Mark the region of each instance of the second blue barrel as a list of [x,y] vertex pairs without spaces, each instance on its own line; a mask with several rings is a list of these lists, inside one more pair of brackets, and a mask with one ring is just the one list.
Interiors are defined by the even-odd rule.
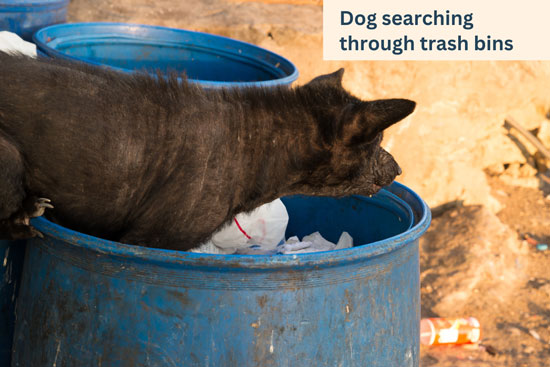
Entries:
[[119,23],[73,23],[50,26],[40,30],[33,37],[39,53],[51,57],[83,62],[126,72],[138,70],[185,73],[190,80],[209,88],[228,87],[289,85],[298,78],[298,72],[293,63],[281,56],[263,48],[241,41],[211,34],[180,29],[146,25]]
[[210,255],[136,247],[102,240],[71,231],[40,218],[34,220],[34,224],[46,237],[29,240],[17,310],[12,366],[87,366],[120,367],[155,366],[329,366],[356,367],[418,366],[420,305],[418,240],[430,223],[430,212],[424,202],[408,188],[396,183],[372,198],[362,197],[335,198],[293,197],[283,198],[290,217],[287,235],[302,235],[317,231],[334,242],[343,230],[349,231],[357,245],[349,249],[309,254],[267,256],[263,255]]

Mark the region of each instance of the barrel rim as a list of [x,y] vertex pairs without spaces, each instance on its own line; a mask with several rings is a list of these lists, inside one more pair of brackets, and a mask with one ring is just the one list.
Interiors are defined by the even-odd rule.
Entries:
[[[108,22],[82,22],[80,23],[66,23],[48,26],[41,29],[34,33],[33,40],[39,50],[49,56],[74,61],[83,62],[94,65],[104,67],[108,67],[115,70],[126,72],[134,72],[135,70],[112,66],[87,59],[68,55],[56,49],[49,46],[50,41],[47,38],[47,32],[52,32],[66,30],[73,30],[79,27],[84,30],[99,27],[106,27],[115,28],[121,32],[117,35],[124,36],[132,35],[130,32],[124,32],[124,30],[136,29],[143,30],[151,30],[158,33],[161,32],[168,34],[178,34],[197,35],[214,41],[221,42],[236,46],[236,48],[240,46],[258,52],[275,59],[289,69],[289,72],[284,72],[285,76],[280,78],[262,81],[247,82],[215,81],[196,79],[189,79],[189,81],[199,83],[203,86],[211,87],[256,86],[264,86],[268,87],[273,86],[290,84],[298,79],[299,73],[297,67],[289,60],[283,56],[259,46],[233,38],[202,32],[176,28],[132,23]],[[232,53],[233,56],[238,57],[244,64],[249,58],[261,63],[261,59],[248,57],[242,54]],[[283,71],[278,66],[265,62],[261,65],[269,67],[271,71],[278,70]],[[202,47],[212,50],[223,51],[212,47]],[[155,39],[149,39],[141,38],[142,40],[155,41]],[[71,36],[75,32],[66,34]]]
[[173,265],[199,266],[209,268],[263,268],[261,269],[288,267],[314,267],[328,264],[335,265],[343,262],[348,263],[386,254],[397,250],[418,239],[428,229],[431,218],[431,212],[426,203],[413,191],[404,185],[395,182],[390,186],[386,188],[390,192],[394,189],[408,192],[422,210],[418,218],[409,230],[395,236],[382,240],[346,249],[300,254],[262,255],[208,254],[144,247],[119,243],[80,233],[53,223],[42,217],[31,219],[32,225],[46,236],[53,238],[96,253],[130,260],[160,264]]
[[64,8],[68,6],[70,0],[40,0],[42,1],[35,0],[31,0],[24,2],[19,1],[0,0],[0,12],[13,12],[30,13],[47,10],[52,10],[60,8]]

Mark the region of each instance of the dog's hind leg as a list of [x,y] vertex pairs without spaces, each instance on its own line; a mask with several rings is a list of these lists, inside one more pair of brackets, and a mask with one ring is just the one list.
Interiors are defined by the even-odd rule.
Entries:
[[0,239],[7,239],[11,240],[28,238],[42,235],[30,225],[29,219],[43,214],[46,208],[53,208],[48,199],[32,197],[27,197],[24,186],[24,164],[20,153],[15,145],[8,139],[0,135]]

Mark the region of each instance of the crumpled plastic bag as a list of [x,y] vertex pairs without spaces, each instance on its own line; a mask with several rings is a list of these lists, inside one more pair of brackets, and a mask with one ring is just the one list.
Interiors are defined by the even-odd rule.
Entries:
[[289,218],[286,208],[280,198],[270,203],[261,206],[249,213],[242,213],[236,216],[233,222],[213,235],[210,241],[191,251],[200,253],[221,254],[260,255],[293,254],[328,251],[353,247],[353,238],[346,232],[342,233],[337,244],[327,241],[318,231],[306,236],[300,241],[298,237],[294,236],[285,241],[285,234]]
[[191,251],[195,252],[221,254],[228,254],[235,253],[238,249],[247,248],[253,245],[260,245],[266,252],[275,249],[277,245],[283,242],[285,238],[285,233],[289,218],[286,208],[279,198],[274,201],[263,205],[248,213],[242,213],[238,214],[230,225],[223,228],[213,235],[210,241]]
[[25,41],[16,34],[8,31],[0,31],[0,51],[8,53],[12,53],[17,52],[33,57],[37,57],[36,45],[30,42]]
[[335,244],[327,240],[318,232],[303,237],[302,241],[299,241],[298,237],[294,236],[288,239],[284,244],[280,245],[278,251],[283,254],[309,253],[312,252],[328,251],[340,249],[349,248],[353,246],[353,240],[349,233],[344,231],[341,235],[336,245]]
[[306,236],[300,241],[298,237],[296,236],[291,237],[283,243],[279,245],[273,250],[267,250],[261,246],[253,246],[246,248],[238,249],[236,254],[249,255],[264,255],[287,254],[314,253],[314,252],[338,250],[339,249],[349,248],[353,246],[353,239],[345,230],[341,235],[337,244],[335,244],[323,238],[319,231]]

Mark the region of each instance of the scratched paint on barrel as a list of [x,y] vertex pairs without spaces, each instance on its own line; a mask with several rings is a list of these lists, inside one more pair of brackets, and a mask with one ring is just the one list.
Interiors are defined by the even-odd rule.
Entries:
[[0,335],[0,366],[8,366],[10,362],[14,326],[15,310],[15,304],[20,282],[19,282],[23,266],[23,262],[25,249],[25,241],[8,241],[0,240]]
[[[15,366],[85,365],[122,367],[154,365],[179,366],[295,366],[297,361],[306,366],[370,366],[418,366],[419,279],[418,238],[429,225],[429,214],[422,200],[409,198],[416,219],[413,228],[386,240],[346,250],[296,256],[255,256],[205,255],[148,249],[136,249],[83,237],[41,221],[35,223],[47,238],[31,240],[21,290],[14,353]],[[300,216],[300,205],[291,205],[290,216]],[[363,226],[373,226],[373,218],[365,218]],[[333,215],[324,207],[325,215]]]

